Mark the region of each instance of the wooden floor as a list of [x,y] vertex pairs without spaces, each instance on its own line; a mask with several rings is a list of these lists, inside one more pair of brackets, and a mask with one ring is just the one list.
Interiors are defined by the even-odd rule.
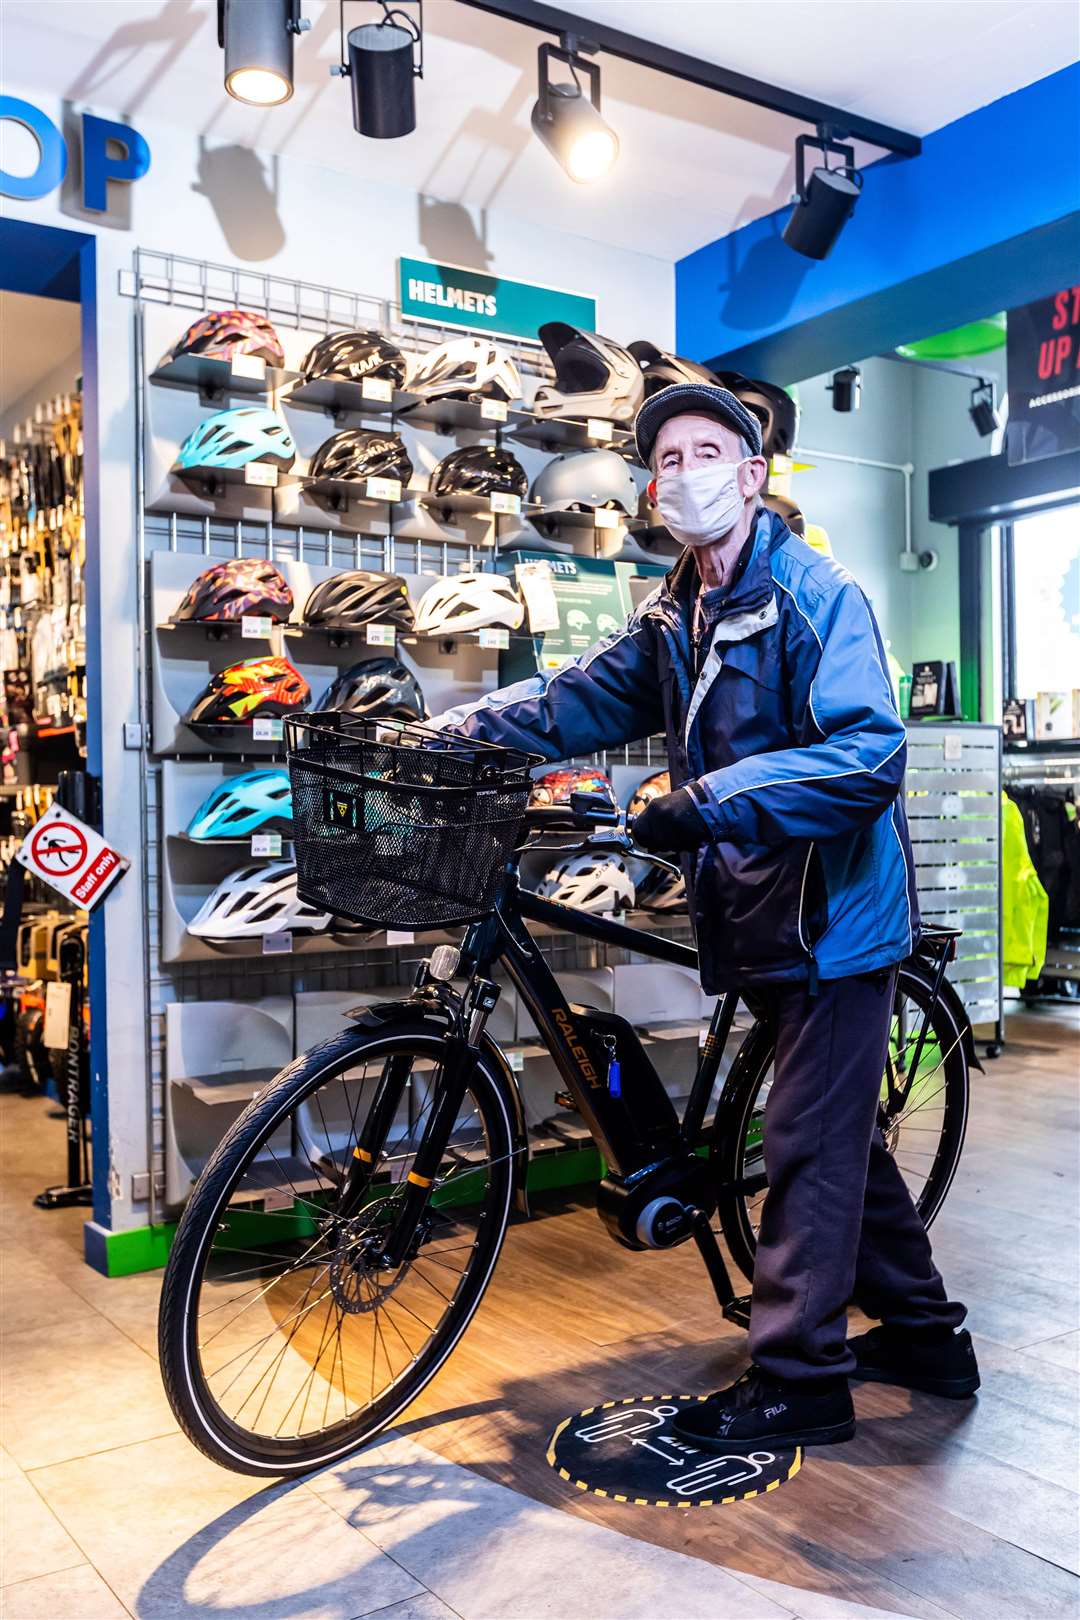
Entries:
[[573,1491],[545,1463],[546,1442],[559,1419],[605,1399],[670,1391],[703,1391],[727,1382],[746,1365],[745,1336],[720,1317],[695,1251],[633,1255],[614,1246],[585,1202],[548,1205],[539,1218],[513,1226],[487,1298],[455,1356],[399,1428],[444,1455],[548,1504],[741,1572],[911,1615],[993,1617],[1076,1615],[1080,1610],[1077,1549],[1078,1471],[1077,1080],[1080,1075],[1080,1014],[1048,1008],[1011,1017],[1005,1054],[974,1079],[972,1118],[962,1166],[934,1233],[936,1255],[951,1292],[967,1302],[984,1382],[977,1402],[951,1402],[874,1385],[857,1388],[858,1437],[849,1445],[810,1452],[798,1477],[767,1497],[722,1508],[687,1512],[625,1505]]

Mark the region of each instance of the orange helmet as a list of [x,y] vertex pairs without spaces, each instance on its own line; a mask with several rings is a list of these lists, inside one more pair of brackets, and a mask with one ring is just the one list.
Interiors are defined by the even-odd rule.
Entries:
[[308,704],[311,694],[308,684],[295,668],[283,657],[268,656],[245,660],[213,675],[185,718],[188,725],[245,724],[256,716],[277,717]]

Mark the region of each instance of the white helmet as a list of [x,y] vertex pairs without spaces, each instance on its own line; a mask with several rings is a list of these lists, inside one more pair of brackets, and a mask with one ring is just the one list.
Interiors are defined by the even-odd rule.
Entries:
[[286,930],[320,932],[328,927],[332,918],[300,900],[297,894],[295,865],[287,860],[245,865],[227,875],[217,886],[188,925],[188,932],[196,936],[216,940],[250,938]]
[[611,634],[618,630],[619,622],[612,614],[602,613],[597,616],[596,623],[596,630],[600,636]]
[[492,397],[508,403],[521,398],[521,381],[516,365],[507,353],[489,339],[472,336],[464,336],[446,342],[423,354],[410,356],[405,389],[426,399]]
[[645,398],[645,381],[638,361],[625,348],[598,334],[560,322],[549,322],[540,326],[539,335],[555,367],[556,386],[540,386],[531,405],[535,415],[546,418],[600,418],[630,424]]
[[516,630],[522,625],[526,612],[508,576],[480,572],[441,577],[425,593],[416,606],[415,623],[418,632],[427,635],[447,635],[493,626]]
[[582,609],[571,609],[566,616],[567,623],[570,628],[576,630],[583,630],[587,628],[589,624],[589,617]]
[[606,913],[633,906],[635,897],[634,885],[625,861],[609,851],[583,849],[570,854],[549,870],[536,891],[544,897],[590,913]]

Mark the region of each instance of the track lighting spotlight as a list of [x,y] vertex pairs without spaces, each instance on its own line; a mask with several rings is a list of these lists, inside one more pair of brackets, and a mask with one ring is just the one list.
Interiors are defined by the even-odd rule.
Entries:
[[848,413],[859,410],[861,401],[861,374],[858,367],[846,366],[835,371],[826,387],[832,394],[832,407],[836,412]]
[[293,95],[293,48],[295,35],[310,29],[310,21],[299,16],[299,0],[217,0],[218,43],[225,53],[224,87],[232,97],[251,106],[273,106],[287,101]]
[[[558,47],[548,43],[541,44],[538,53],[538,98],[532,110],[532,127],[542,142],[557,159],[571,179],[580,184],[599,179],[611,169],[619,153],[619,139],[600,115],[600,72],[598,64],[585,61],[581,53],[589,48],[567,35]],[[553,59],[565,63],[570,69],[572,82],[551,83],[548,74],[548,63]],[[587,75],[589,82],[589,97],[584,95],[578,74]]]
[[989,437],[1002,425],[996,403],[996,391],[993,379],[984,378],[977,382],[972,391],[969,407],[969,414],[976,429],[982,437]]
[[[796,201],[782,234],[786,244],[802,255],[815,260],[822,260],[827,257],[855,207],[861,191],[862,177],[855,168],[853,147],[840,144],[830,139],[828,130],[822,127],[816,137],[801,135],[796,139]],[[808,148],[820,150],[826,158],[825,166],[813,168],[808,181],[805,174],[805,155]],[[840,167],[830,169],[827,164],[830,153],[844,159]]]
[[383,14],[378,22],[363,24],[349,31],[346,43],[344,28],[344,0],[340,0],[341,61],[330,68],[333,75],[350,78],[354,129],[363,136],[379,139],[396,139],[411,133],[416,129],[415,78],[423,78],[423,0],[417,0],[418,21],[391,4],[389,0],[379,0]]

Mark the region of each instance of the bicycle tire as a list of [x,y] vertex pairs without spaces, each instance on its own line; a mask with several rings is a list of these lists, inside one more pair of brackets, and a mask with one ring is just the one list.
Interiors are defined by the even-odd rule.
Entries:
[[[752,1282],[756,1237],[749,1199],[736,1185],[748,1174],[754,1174],[753,1147],[760,1141],[759,1118],[755,1124],[755,1107],[773,1060],[774,1038],[766,1023],[758,1022],[746,1035],[735,1057],[722,1092],[710,1141],[710,1159],[716,1165],[718,1186],[717,1211],[723,1236],[734,1262],[746,1278]],[[939,998],[931,1027],[939,1050],[944,1049],[944,1119],[938,1149],[924,1185],[914,1200],[921,1217],[928,1228],[944,1202],[958,1165],[966,1132],[970,1087],[967,1057],[962,1033],[947,1003]],[[902,963],[896,988],[923,1009],[930,1001],[933,977],[915,960]]]
[[315,1435],[277,1438],[240,1430],[212,1397],[200,1359],[197,1338],[199,1293],[218,1226],[232,1191],[292,1110],[314,1096],[322,1082],[341,1077],[364,1060],[411,1052],[436,1061],[445,1044],[445,1025],[419,1018],[412,1022],[398,1021],[374,1031],[352,1027],[313,1048],[282,1071],[238,1117],[206,1164],[182,1215],[167,1263],[159,1311],[160,1366],[166,1394],[180,1427],[199,1451],[232,1471],[266,1477],[292,1477],[341,1459],[374,1437],[407,1407],[434,1376],[464,1333],[488,1285],[506,1233],[513,1187],[513,1134],[511,1108],[494,1056],[482,1050],[468,1087],[491,1147],[491,1185],[474,1252],[446,1314],[406,1375],[355,1416]]

